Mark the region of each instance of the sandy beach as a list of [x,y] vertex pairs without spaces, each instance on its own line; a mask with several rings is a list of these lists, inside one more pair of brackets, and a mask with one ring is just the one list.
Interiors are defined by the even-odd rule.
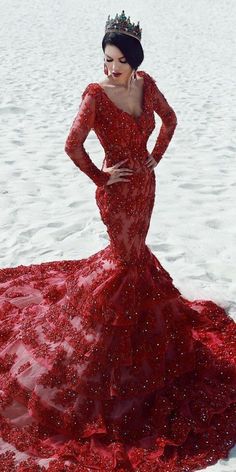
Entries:
[[[234,0],[227,0],[224,4],[218,0],[180,1],[167,0],[129,1],[122,5],[117,1],[89,0],[84,4],[74,0],[50,2],[45,0],[33,2],[13,0],[1,2],[0,52],[1,56],[0,148],[1,158],[0,186],[1,197],[0,268],[58,260],[84,258],[107,246],[108,237],[95,202],[95,184],[76,167],[64,151],[65,140],[80,103],[82,93],[88,83],[101,81],[103,77],[103,54],[101,42],[108,13],[113,16],[123,8],[133,21],[140,21],[143,32],[144,61],[140,67],[154,77],[158,86],[176,112],[178,123],[173,139],[161,162],[155,169],[157,181],[156,199],[147,244],[173,278],[175,284],[185,297],[191,299],[211,299],[226,309],[236,322],[236,236],[235,213],[236,185],[236,99],[235,88],[236,66],[234,54],[235,44],[236,4]],[[85,143],[85,147],[96,165],[101,168],[104,152],[95,134],[92,130]],[[236,446],[227,461],[222,460],[205,470],[212,472],[236,472]],[[149,152],[153,148],[161,122],[156,114],[156,128],[148,143]]]

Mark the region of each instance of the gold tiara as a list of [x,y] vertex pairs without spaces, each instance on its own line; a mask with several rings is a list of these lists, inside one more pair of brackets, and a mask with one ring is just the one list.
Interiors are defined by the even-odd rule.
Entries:
[[141,41],[141,38],[142,30],[139,25],[139,20],[136,25],[130,21],[130,16],[127,18],[123,9],[121,15],[116,14],[115,18],[110,18],[110,15],[109,15],[105,25],[105,33],[108,32],[119,32],[133,37]]

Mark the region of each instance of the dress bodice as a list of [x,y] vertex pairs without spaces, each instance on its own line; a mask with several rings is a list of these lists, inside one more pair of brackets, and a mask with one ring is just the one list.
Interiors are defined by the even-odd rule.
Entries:
[[90,130],[94,130],[105,152],[105,157],[109,166],[113,165],[122,159],[127,158],[133,163],[136,161],[137,165],[141,165],[148,151],[146,146],[149,138],[155,127],[154,111],[158,114],[163,122],[152,153],[151,154],[158,163],[168,146],[174,132],[177,122],[175,113],[157,86],[155,80],[147,73],[139,70],[138,75],[144,78],[143,89],[143,95],[142,114],[137,118],[121,109],[108,97],[103,88],[99,83],[89,83],[83,92],[79,110],[72,124],[65,146],[66,153],[70,156],[77,166],[89,176],[98,186],[104,185],[108,180],[110,175],[97,168],[91,160],[88,154],[85,150],[83,144]]
[[138,73],[144,77],[142,113],[137,119],[129,113],[119,108],[113,102],[107,95],[101,85],[97,83],[93,83],[89,84],[83,93],[84,99],[88,93],[94,95],[96,102],[96,110],[93,128],[103,147],[106,152],[119,153],[129,149],[133,153],[141,147],[145,147],[148,139],[155,127],[154,112],[152,105],[151,88],[144,73]]

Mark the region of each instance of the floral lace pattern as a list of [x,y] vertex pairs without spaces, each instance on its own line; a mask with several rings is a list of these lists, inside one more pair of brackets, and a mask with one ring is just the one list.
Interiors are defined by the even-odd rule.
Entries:
[[[146,168],[143,161],[147,155],[147,140],[154,128],[154,111],[162,118],[162,125],[152,154],[158,162],[167,148],[176,127],[176,115],[150,75],[142,71],[144,82],[143,112],[138,119],[122,112],[107,100],[99,84],[91,83],[84,90],[80,107],[66,141],[65,149],[76,165],[96,183],[96,202],[109,236],[109,245],[86,259],[56,261],[0,269],[0,472],[89,472],[186,472],[198,470],[227,457],[236,440],[236,324],[225,310],[210,300],[186,300],[175,286],[171,277],[145,243],[155,199],[155,174]],[[106,185],[109,175],[94,165],[83,145],[90,129],[94,129],[104,149],[108,166],[128,157],[128,164],[134,171],[130,181]]]

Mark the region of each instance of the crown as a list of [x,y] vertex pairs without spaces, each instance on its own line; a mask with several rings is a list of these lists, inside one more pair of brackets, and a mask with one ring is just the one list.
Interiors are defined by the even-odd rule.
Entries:
[[105,27],[105,33],[108,32],[119,32],[133,37],[141,41],[141,38],[142,30],[139,25],[139,20],[137,24],[138,25],[136,25],[130,21],[130,16],[127,18],[123,9],[120,15],[116,14],[115,18],[110,18],[110,14],[108,17]]

